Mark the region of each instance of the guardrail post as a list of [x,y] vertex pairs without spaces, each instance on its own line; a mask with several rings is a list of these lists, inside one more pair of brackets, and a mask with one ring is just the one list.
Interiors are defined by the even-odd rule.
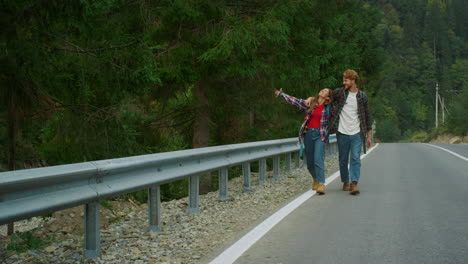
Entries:
[[278,178],[279,180],[280,163],[280,156],[278,155],[273,157],[273,179],[277,180]]
[[84,243],[85,249],[85,258],[95,258],[100,257],[100,226],[99,215],[100,207],[99,202],[93,202],[88,204],[84,205],[85,217],[85,245]]
[[291,171],[291,154],[289,151],[287,154],[286,152],[285,159],[285,169],[286,173],[292,172]]
[[7,235],[12,235],[14,232],[14,222],[10,222],[12,223],[8,223],[7,226]]
[[266,159],[260,159],[259,162],[259,184],[261,185],[265,185],[266,177]]
[[226,167],[219,169],[219,199],[220,201],[224,201],[228,199],[228,195],[227,194],[228,190],[227,185],[228,187],[228,168]]
[[248,163],[243,163],[242,168],[243,166],[243,191],[246,192],[250,192],[251,190],[251,178],[250,163],[246,162]]
[[189,212],[190,214],[194,214],[198,212],[199,210],[198,206],[199,204],[199,175],[191,175],[189,178]]
[[148,189],[148,194],[149,226],[150,230],[154,232],[159,232],[161,227],[161,220],[160,193],[160,185],[156,185],[149,188]]
[[300,161],[299,152],[294,152],[295,165],[295,169],[298,169],[300,166]]

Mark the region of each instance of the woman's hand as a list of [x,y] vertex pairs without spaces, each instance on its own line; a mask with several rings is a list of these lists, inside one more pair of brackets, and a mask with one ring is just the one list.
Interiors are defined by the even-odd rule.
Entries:
[[275,94],[277,98],[282,91],[282,88],[279,89],[281,90],[275,90]]
[[309,107],[310,107],[313,97],[310,97],[306,99],[305,102],[306,106]]

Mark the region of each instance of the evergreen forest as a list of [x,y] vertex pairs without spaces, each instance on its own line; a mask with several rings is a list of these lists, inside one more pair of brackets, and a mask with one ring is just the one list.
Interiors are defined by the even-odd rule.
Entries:
[[[244,142],[296,137],[304,115],[274,96],[274,91],[281,88],[288,94],[303,98],[314,96],[323,87],[336,88],[342,86],[342,73],[347,69],[355,69],[360,75],[359,87],[369,95],[370,109],[376,129],[375,139],[381,142],[396,142],[410,138],[417,133],[435,131],[436,85],[445,107],[439,107],[439,127],[458,135],[466,135],[468,131],[468,45],[468,0],[163,0],[0,0],[0,166],[1,171],[56,165]],[[185,188],[171,184],[163,193],[167,197]]]

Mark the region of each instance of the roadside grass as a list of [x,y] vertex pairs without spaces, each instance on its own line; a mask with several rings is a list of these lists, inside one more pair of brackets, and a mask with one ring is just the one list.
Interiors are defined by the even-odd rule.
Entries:
[[37,250],[43,248],[55,240],[56,238],[52,237],[44,239],[34,236],[34,234],[37,228],[31,230],[23,232],[17,232],[12,235],[9,242],[7,243],[6,248],[8,250],[14,251],[18,253],[22,253],[31,250]]

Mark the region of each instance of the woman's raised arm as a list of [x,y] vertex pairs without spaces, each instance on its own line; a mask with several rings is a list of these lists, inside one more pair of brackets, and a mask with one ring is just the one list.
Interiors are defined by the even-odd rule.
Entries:
[[304,112],[308,110],[308,106],[306,105],[306,101],[302,99],[291,96],[284,93],[281,88],[278,92],[278,90],[275,90],[275,95],[283,98],[288,103],[294,106],[300,110]]

